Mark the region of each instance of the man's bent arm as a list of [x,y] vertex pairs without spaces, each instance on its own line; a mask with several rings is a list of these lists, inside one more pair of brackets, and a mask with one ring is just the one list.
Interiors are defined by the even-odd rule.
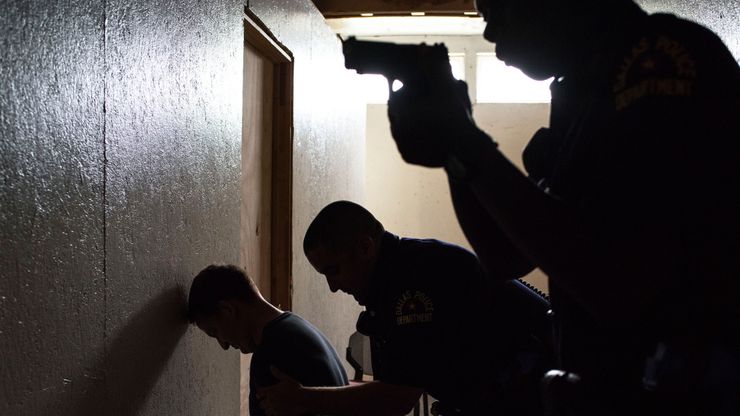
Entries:
[[306,398],[312,413],[342,416],[379,416],[384,415],[393,416],[397,415],[401,416],[409,413],[417,402],[423,391],[422,389],[374,381],[342,387],[305,387]]
[[269,416],[289,416],[311,414],[358,416],[406,415],[418,401],[423,390],[417,388],[391,384],[376,381],[339,387],[306,387],[301,385],[294,379],[278,371],[272,371],[280,381],[278,384],[260,389],[257,394],[261,406]]

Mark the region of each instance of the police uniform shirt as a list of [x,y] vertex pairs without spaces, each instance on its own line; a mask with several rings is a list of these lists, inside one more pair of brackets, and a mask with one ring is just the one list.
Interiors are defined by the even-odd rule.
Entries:
[[[668,15],[650,15],[636,9],[619,21],[622,29],[613,31],[587,66],[577,73],[567,74],[553,83],[550,128],[539,131],[524,151],[524,161],[531,178],[547,191],[580,212],[598,263],[626,285],[659,288],[663,291],[642,314],[643,320],[635,328],[610,328],[592,319],[583,307],[564,294],[557,285],[558,270],[550,270],[553,305],[559,322],[562,364],[568,369],[604,379],[626,377],[635,387],[639,382],[645,357],[656,344],[644,345],[646,340],[669,339],[688,333],[690,337],[726,341],[727,334],[738,335],[738,260],[740,229],[738,225],[738,205],[740,153],[737,148],[740,129],[740,69],[731,54],[715,35],[699,25]],[[606,278],[602,270],[593,270],[592,279]],[[593,296],[615,296],[607,292]]]
[[[383,237],[378,261],[371,278],[371,294],[366,310],[358,322],[359,331],[370,336],[374,379],[385,382],[422,388],[448,407],[469,410],[504,408],[502,393],[506,387],[512,389],[510,397],[522,392],[521,385],[514,387],[510,379],[514,373],[539,372],[543,357],[537,354],[527,363],[518,361],[513,357],[529,348],[526,329],[490,303],[483,274],[476,257],[463,248],[435,240],[400,238],[387,232]],[[518,406],[523,410],[538,400],[534,399]],[[529,384],[527,394],[537,395],[536,388]],[[539,381],[540,372],[530,378]],[[547,306],[538,313],[543,317]],[[524,411],[514,414],[528,414]]]

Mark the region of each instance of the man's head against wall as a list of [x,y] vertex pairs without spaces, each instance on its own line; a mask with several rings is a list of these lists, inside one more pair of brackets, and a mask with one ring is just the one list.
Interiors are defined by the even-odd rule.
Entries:
[[222,348],[227,349],[233,347],[246,354],[254,351],[256,346],[254,337],[250,334],[255,332],[256,319],[248,313],[257,304],[265,302],[251,278],[239,267],[232,265],[210,265],[201,271],[193,280],[190,290],[188,302],[188,316],[190,320],[208,335],[217,339]]

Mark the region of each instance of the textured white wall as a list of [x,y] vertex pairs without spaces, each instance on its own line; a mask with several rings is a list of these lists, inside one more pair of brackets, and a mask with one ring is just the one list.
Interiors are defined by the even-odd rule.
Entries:
[[239,166],[241,131],[241,54],[243,38],[241,2],[224,0],[205,3],[196,1],[10,1],[3,2],[0,18],[0,137],[0,352],[0,414],[5,416],[154,415],[236,415],[239,408],[238,355],[225,352],[183,320],[185,292],[193,275],[209,262],[238,262],[239,237]]

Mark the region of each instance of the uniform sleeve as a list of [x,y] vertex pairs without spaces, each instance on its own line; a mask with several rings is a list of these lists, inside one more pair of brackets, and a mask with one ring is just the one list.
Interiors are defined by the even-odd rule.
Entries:
[[482,272],[474,255],[459,248],[440,246],[420,258],[425,260],[417,264],[417,276],[414,280],[415,284],[397,292],[393,305],[393,323],[388,341],[384,347],[384,361],[393,364],[384,366],[384,381],[415,386],[429,386],[437,379],[454,377],[458,370],[468,371],[465,354],[473,353],[465,347],[476,329],[473,323],[479,316],[471,312],[481,304],[471,305],[471,291],[480,295],[484,283]]
[[434,377],[434,366],[442,356],[441,344],[443,340],[438,321],[440,320],[436,294],[427,286],[417,286],[399,291],[394,294],[390,327],[387,338],[381,341],[381,355],[377,360],[382,368],[379,380],[388,383],[419,387],[427,387],[431,377]]

